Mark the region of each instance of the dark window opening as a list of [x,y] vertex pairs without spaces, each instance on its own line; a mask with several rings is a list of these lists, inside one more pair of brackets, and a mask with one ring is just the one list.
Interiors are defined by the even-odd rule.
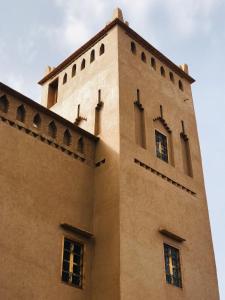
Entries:
[[83,59],[81,65],[81,69],[82,71],[85,67],[86,63],[85,59]]
[[166,282],[180,288],[182,287],[181,271],[180,264],[180,259],[179,250],[173,247],[166,244],[164,244],[164,252],[165,264]]
[[74,64],[72,68],[72,76],[73,78],[76,74],[76,64]]
[[104,54],[105,50],[105,45],[103,44],[101,44],[100,49],[99,55],[100,53],[100,55]]
[[95,51],[94,48],[91,52],[90,59],[90,63],[92,63],[95,59]]
[[67,128],[64,133],[63,139],[63,143],[68,146],[71,145],[72,137],[70,132]]
[[156,70],[156,62],[154,58],[152,56],[151,61],[151,65],[154,70]]
[[16,119],[21,122],[24,122],[25,120],[26,112],[24,106],[25,105],[22,105],[17,108],[17,112]]
[[77,144],[77,151],[83,154],[84,152],[84,146],[83,137],[80,137]]
[[174,83],[174,76],[172,72],[169,73],[170,81]]
[[179,80],[179,89],[183,91],[183,85],[181,80]]
[[136,45],[132,40],[131,45],[131,52],[134,54],[136,54]]
[[65,73],[63,79],[63,83],[64,85],[67,81],[67,73]]
[[49,135],[53,138],[56,138],[57,132],[57,128],[54,122],[55,121],[53,121],[49,123],[48,127],[48,131]]
[[83,245],[77,242],[64,238],[63,258],[62,267],[62,281],[71,285],[75,287],[82,288],[83,280],[83,255],[84,249]]
[[52,107],[56,102],[57,104],[58,94],[58,78],[56,79],[52,82],[49,84],[48,93],[48,102],[47,106],[48,108]]
[[41,124],[41,118],[39,114],[36,114],[33,119],[33,125],[35,128],[39,128]]
[[144,52],[142,52],[141,57],[142,61],[146,63],[146,56]]
[[161,76],[165,77],[165,70],[162,65],[160,69],[161,75]]
[[156,129],[155,133],[156,151],[156,153],[157,157],[166,162],[168,162],[168,152],[167,137],[158,131]]
[[7,97],[4,95],[0,97],[0,110],[5,113],[6,113],[8,112],[9,104]]

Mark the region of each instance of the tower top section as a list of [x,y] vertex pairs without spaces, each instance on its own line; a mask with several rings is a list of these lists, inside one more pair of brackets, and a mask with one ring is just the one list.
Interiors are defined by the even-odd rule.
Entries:
[[81,47],[73,53],[55,68],[48,68],[44,76],[39,82],[40,85],[44,85],[48,81],[52,79],[87,51],[102,39],[116,26],[118,26],[125,31],[128,36],[134,41],[138,43],[158,59],[166,65],[178,75],[183,78],[187,80],[190,84],[195,81],[188,73],[187,67],[179,67],[171,61],[164,55],[145,40],[137,33],[129,27],[129,24],[126,20],[125,22],[121,8],[116,8],[113,13],[111,21],[99,32]]

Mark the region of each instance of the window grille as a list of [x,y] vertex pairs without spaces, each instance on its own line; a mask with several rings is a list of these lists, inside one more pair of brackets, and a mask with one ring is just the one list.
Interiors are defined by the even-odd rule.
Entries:
[[155,134],[156,150],[156,154],[158,158],[162,159],[163,161],[168,162],[168,152],[167,137],[158,131],[156,129]]
[[164,250],[165,264],[166,282],[173,285],[181,288],[182,286],[181,272],[180,265],[180,259],[179,250],[173,247],[166,244],[164,244]]
[[83,255],[84,249],[83,245],[75,241],[69,240],[71,239],[64,238],[63,260],[62,273],[62,281],[76,287],[81,288],[82,288],[83,280]]

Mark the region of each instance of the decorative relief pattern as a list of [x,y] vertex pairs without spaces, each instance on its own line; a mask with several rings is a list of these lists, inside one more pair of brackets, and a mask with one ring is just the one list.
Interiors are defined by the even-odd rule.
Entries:
[[180,184],[158,171],[146,164],[135,158],[134,161],[137,164],[154,174],[160,177],[169,183],[172,184],[178,188],[194,196],[198,195],[197,194],[191,190]]
[[42,142],[43,142],[61,151],[75,159],[77,159],[83,162],[87,161],[86,160],[82,155],[76,152],[71,151],[68,147],[59,144],[55,142],[53,138],[49,137],[44,134],[39,133],[29,128],[24,127],[24,124],[21,124],[21,122],[12,121],[6,118],[7,117],[0,116],[0,120],[6,124],[12,127],[16,128],[21,131],[35,138],[36,138]]

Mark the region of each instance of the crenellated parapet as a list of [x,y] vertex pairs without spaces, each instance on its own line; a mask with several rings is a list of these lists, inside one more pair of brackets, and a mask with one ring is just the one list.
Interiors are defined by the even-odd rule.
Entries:
[[95,164],[94,159],[96,142],[98,141],[98,138],[58,115],[23,95],[0,82],[0,121],[16,129],[37,139],[41,142],[45,143],[71,157],[94,167]]

